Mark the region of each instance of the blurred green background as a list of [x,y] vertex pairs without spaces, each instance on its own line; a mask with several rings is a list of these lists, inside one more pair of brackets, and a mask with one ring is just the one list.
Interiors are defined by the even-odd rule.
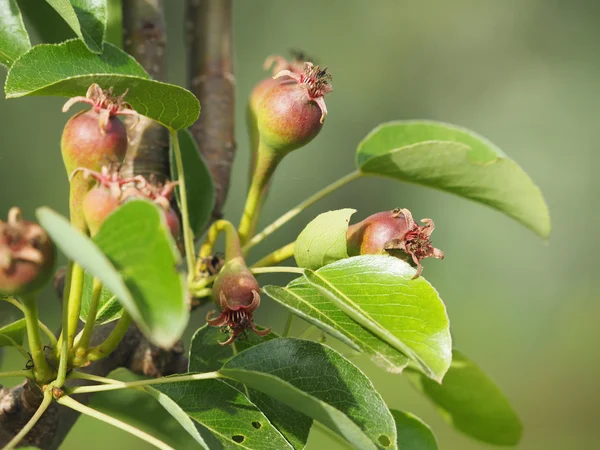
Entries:
[[[524,167],[544,192],[552,213],[553,231],[548,244],[498,212],[437,191],[376,179],[360,180],[319,203],[269,239],[257,250],[265,252],[291,241],[312,217],[331,208],[354,207],[357,219],[382,210],[407,206],[417,218],[432,217],[436,221],[435,244],[446,253],[445,261],[426,261],[425,276],[436,286],[448,306],[456,346],[482,365],[504,390],[523,419],[525,430],[520,450],[600,449],[598,377],[600,365],[597,355],[599,299],[591,290],[592,273],[598,268],[599,241],[587,232],[595,230],[593,209],[600,193],[594,173],[598,148],[598,107],[600,103],[599,2],[580,0],[553,2],[546,0],[435,0],[420,2],[400,0],[321,0],[289,1],[235,1],[238,157],[226,212],[229,218],[237,221],[244,200],[248,153],[244,121],[246,100],[253,85],[266,75],[261,68],[266,55],[286,53],[290,48],[303,49],[332,70],[334,91],[327,99],[329,115],[322,133],[305,149],[289,156],[280,168],[262,221],[264,225],[316,190],[352,170],[356,145],[376,124],[395,119],[429,118],[459,124],[487,136]],[[67,213],[67,181],[59,154],[60,133],[67,117],[59,111],[64,99],[48,98],[0,99],[0,212],[19,204],[29,218],[41,204]],[[415,412],[433,427],[442,449],[480,449],[488,447],[455,433],[401,376],[386,374],[361,358],[356,359],[392,407]],[[63,445],[64,449],[148,448],[134,437],[83,417]],[[136,393],[119,393],[95,399],[99,408],[115,404],[134,406],[139,414],[138,424],[151,419],[149,429],[166,432],[176,448],[189,448],[157,405],[139,398]],[[185,84],[183,1],[167,0],[166,5],[169,39],[170,82]],[[282,310],[266,299],[257,320],[280,330],[286,317]],[[42,319],[57,327],[60,303],[48,292],[42,303]],[[317,429],[311,434],[309,449],[348,447]],[[7,351],[1,369],[20,368],[24,363],[16,352]],[[190,331],[202,324],[206,309],[196,312]],[[1,306],[0,321],[8,321],[15,312]],[[296,331],[305,326],[298,321]]]

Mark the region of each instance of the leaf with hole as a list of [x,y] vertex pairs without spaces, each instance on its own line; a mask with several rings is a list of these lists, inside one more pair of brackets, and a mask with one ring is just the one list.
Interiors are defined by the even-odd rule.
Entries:
[[10,324],[0,327],[0,347],[10,347],[16,344],[21,345],[23,342],[26,332],[26,323],[25,319],[21,319]]
[[516,413],[502,392],[483,370],[461,353],[454,349],[452,364],[441,385],[433,382],[417,373],[410,374],[410,379],[415,387],[433,401],[440,411],[442,416],[458,430],[472,437],[494,445],[516,445],[520,440],[522,433],[522,425]]
[[393,373],[401,373],[410,360],[399,351],[354,321],[323,295],[314,287],[308,283],[304,277],[299,277],[290,283],[284,288],[272,285],[263,286],[263,290],[267,295],[298,316],[354,349],[365,354],[375,363],[386,370]]
[[12,66],[5,83],[6,98],[14,98],[26,96],[60,96],[71,97],[84,95],[92,83],[97,83],[103,88],[113,87],[116,95],[128,91],[125,100],[140,114],[148,117],[172,129],[188,128],[197,119],[200,109],[199,102],[192,93],[181,87],[152,80],[144,70],[133,58],[109,43],[105,43],[103,53],[99,55],[91,53],[80,40],[71,40],[60,44],[43,44],[34,47],[25,54]]
[[542,237],[547,238],[550,232],[550,220],[547,206],[540,190],[523,170],[488,140],[466,129],[444,123],[425,121],[398,121],[384,124],[374,129],[359,145],[356,157],[356,163],[361,173],[368,175],[378,175],[443,190],[492,207],[515,219]]
[[[103,285],[100,297],[98,309],[95,320],[98,325],[102,325],[118,319],[122,316],[123,309],[117,297],[113,294]],[[90,305],[92,298],[93,277],[89,272],[85,272],[84,279],[84,283],[82,295],[80,315],[80,319],[85,323],[88,318]]]
[[311,269],[317,269],[332,262],[348,257],[346,235],[350,218],[357,210],[351,209],[341,209],[320,214],[307,225],[299,235],[295,243],[294,252],[295,259],[298,266]]
[[[188,201],[189,219],[191,228],[196,236],[200,236],[204,230],[210,219],[215,199],[214,187],[212,177],[204,160],[197,146],[194,138],[188,130],[179,130],[178,135],[182,159],[184,170],[186,189]],[[171,179],[175,181],[179,179],[174,158],[173,148],[171,145],[170,157]],[[176,193],[178,204],[181,208],[179,192],[179,188],[177,188]]]
[[438,448],[435,437],[429,426],[416,416],[410,413],[391,409],[391,412],[394,418],[398,435],[398,448],[410,450],[437,450]]
[[153,388],[169,399],[158,397],[162,405],[172,414],[200,445],[208,449],[224,448],[279,449],[292,449],[283,437],[270,423],[260,410],[243,394],[233,387],[221,380],[208,379],[204,380],[168,383],[157,385]]
[[[257,390],[247,388],[249,398],[279,431],[293,448],[297,450],[305,447],[313,421],[305,415]],[[196,331],[192,339],[189,357],[189,372],[206,372],[217,371],[230,359],[234,356],[233,349],[231,345],[223,346],[218,343],[222,339],[220,329],[206,325]],[[260,337],[255,334],[249,334],[247,339],[236,341],[236,348],[238,352],[279,337],[273,332],[264,337]],[[227,380],[231,385],[244,393],[243,384]]]
[[422,277],[412,280],[416,270],[405,262],[394,257],[382,255],[365,255],[340,260],[315,271],[305,271],[305,279],[324,296],[342,310],[345,314],[415,362],[426,375],[440,382],[451,363],[451,339],[445,306],[435,289]]
[[85,44],[90,51],[96,53],[102,53],[103,44],[107,21],[107,0],[45,0],[64,20],[75,33]]
[[318,421],[357,447],[363,449],[396,449],[396,432],[392,416],[381,397],[374,388],[370,380],[355,366],[336,352],[328,347],[318,343],[298,339],[280,338],[253,347],[242,352],[227,362],[219,372],[226,377],[243,383],[248,387],[258,390]]
[[189,315],[185,293],[183,276],[177,269],[180,259],[160,209],[150,202],[142,201],[131,201],[122,206],[106,220],[93,241],[71,226],[68,220],[48,208],[39,208],[36,216],[61,251],[69,258],[80,264],[83,268],[99,278],[109,290],[115,294],[146,336],[156,345],[170,347],[179,339],[187,323]]
[[29,37],[24,25],[20,9],[15,0],[0,0],[0,63],[10,68],[14,61],[31,48]]

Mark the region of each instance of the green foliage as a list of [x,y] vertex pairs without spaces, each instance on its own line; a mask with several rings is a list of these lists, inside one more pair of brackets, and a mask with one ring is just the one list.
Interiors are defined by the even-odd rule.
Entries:
[[20,10],[15,0],[0,0],[0,64],[10,67],[16,59],[29,50],[31,46],[28,33],[25,28]]
[[[246,393],[248,397],[263,413],[271,423],[284,437],[295,450],[304,449],[313,422],[310,418],[289,406],[274,399],[262,392],[246,387],[239,383],[231,381],[226,381],[241,391]],[[195,332],[192,339],[189,358],[189,372],[204,372],[217,371],[230,359],[234,356],[233,346],[223,346],[218,343],[220,331],[216,328],[206,325]],[[248,339],[236,341],[236,350],[241,351],[279,337],[272,331],[270,334],[262,338],[253,333],[249,334]]]
[[[90,52],[80,40],[71,40],[60,44],[43,44],[34,47],[25,54],[11,67],[5,83],[6,98],[15,98],[25,96],[62,96],[71,97],[84,95],[91,84],[96,83],[105,88],[113,87],[117,94],[127,91],[126,99],[137,112],[173,129],[187,128],[197,119],[200,109],[198,101],[192,93],[178,86],[151,80],[146,72],[133,58],[109,43],[105,43],[103,53],[98,55]],[[38,69],[44,67],[43,71]]]
[[[185,168],[185,179],[188,202],[189,216],[190,225],[196,236],[200,236],[206,227],[211,216],[215,200],[215,195],[212,177],[204,160],[201,155],[194,138],[188,130],[180,130],[178,134],[183,164]],[[173,151],[173,147],[171,146],[170,156],[171,178],[174,181],[178,180],[176,166]],[[178,204],[181,208],[179,192],[179,188],[177,188],[176,193]]]
[[405,262],[391,256],[365,255],[337,261],[314,272],[308,270],[305,274],[306,280],[310,284],[351,318],[375,335],[410,358],[426,375],[440,382],[451,363],[451,341],[448,318],[445,307],[437,292],[424,278],[412,279],[415,270]]
[[[282,449],[291,448],[280,433],[272,426],[268,420],[244,394],[221,380],[200,380],[196,381],[169,383],[158,385],[155,389],[171,399],[173,403],[163,403],[174,417],[180,420],[186,431],[191,432],[193,437],[207,449],[222,448]],[[188,417],[194,421],[195,428],[191,427]],[[178,410],[184,412],[187,416],[180,414]]]
[[90,51],[96,53],[102,53],[102,50],[107,20],[107,7],[106,0],[46,0],[66,22],[75,33],[85,44]]
[[410,450],[436,450],[438,449],[435,437],[430,428],[419,418],[411,413],[395,410],[390,410],[395,420],[398,436],[398,448]]
[[311,269],[317,269],[332,262],[348,257],[347,248],[346,235],[350,218],[357,210],[352,209],[340,209],[342,210],[331,211],[321,214],[311,221],[300,234],[296,241],[294,253],[295,259],[298,266]]
[[132,201],[125,204],[107,218],[94,239],[99,248],[119,271],[131,295],[133,303],[123,298],[113,290],[141,329],[154,344],[169,348],[181,337],[189,318],[189,313],[183,274],[178,269],[181,259],[164,218],[163,212],[155,205],[146,201]]
[[281,338],[251,348],[242,352],[227,362],[219,372],[226,377],[241,382],[282,402],[313,418],[361,449],[396,448],[396,432],[392,417],[382,398],[375,390],[369,379],[357,368],[336,352],[321,344],[297,339]]
[[46,207],[37,210],[37,218],[61,251],[103,282],[109,290],[115,294],[142,330],[154,344],[166,347],[172,345],[181,335],[189,317],[182,275],[177,272],[176,266],[179,259],[174,243],[160,210],[153,204],[143,201],[133,201],[124,205],[106,220],[97,235],[94,242],[70,225],[69,221]]
[[0,327],[0,347],[10,347],[15,345],[13,344],[22,344],[25,336],[26,330],[26,323],[25,319],[21,319],[14,322],[4,326]]
[[386,123],[374,129],[359,145],[355,162],[363,174],[384,176],[446,191],[490,206],[515,219],[542,237],[547,238],[550,232],[550,220],[547,206],[539,189],[521,168],[492,143],[470,131],[448,124],[424,121],[400,121]]
[[300,277],[294,280],[284,288],[272,285],[263,286],[263,291],[270,297],[295,314],[327,333],[343,342],[354,350],[362,352],[378,365],[393,373],[400,373],[408,364],[409,360],[406,356],[386,342],[382,340],[353,320],[342,311],[324,295],[323,295],[304,278]]
[[518,417],[506,398],[492,380],[474,363],[458,351],[454,350],[452,364],[441,385],[433,382],[416,373],[409,375],[414,386],[434,402],[441,412],[443,417],[449,421],[456,429],[472,437],[494,445],[515,445],[519,442],[522,432],[522,425]]
[[[118,319],[122,316],[123,309],[117,297],[113,294],[103,285],[99,301],[98,309],[95,320],[98,325],[102,325]],[[80,314],[80,319],[85,323],[88,317],[90,304],[92,299],[93,283],[93,276],[87,271],[84,276],[84,283],[82,295],[82,300]]]

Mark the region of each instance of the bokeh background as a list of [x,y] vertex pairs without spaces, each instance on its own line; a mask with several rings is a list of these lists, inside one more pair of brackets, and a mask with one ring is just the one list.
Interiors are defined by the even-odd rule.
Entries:
[[[456,346],[482,365],[506,393],[524,421],[523,450],[600,449],[598,378],[600,374],[598,354],[600,299],[592,291],[592,276],[598,269],[599,248],[593,211],[598,202],[597,164],[600,93],[600,3],[589,0],[554,2],[546,0],[433,0],[422,2],[402,0],[320,0],[290,1],[235,1],[238,157],[226,211],[229,218],[237,221],[245,196],[248,147],[244,120],[246,101],[253,84],[266,76],[261,67],[266,56],[301,48],[329,67],[334,77],[334,92],[326,99],[330,113],[323,131],[308,147],[288,157],[279,169],[262,223],[268,223],[314,191],[352,170],[356,144],[378,123],[396,119],[435,119],[466,126],[486,136],[522,165],[544,192],[552,214],[553,231],[548,243],[497,212],[444,193],[387,180],[361,179],[311,208],[259,247],[261,253],[291,241],[309,220],[322,211],[345,207],[358,208],[357,218],[395,207],[409,207],[416,217],[433,217],[436,223],[435,244],[447,253],[445,261],[427,261],[425,275],[440,292],[448,307]],[[37,206],[46,205],[67,214],[67,183],[59,152],[60,133],[67,117],[59,111],[64,99],[26,98],[0,102],[0,212],[19,204],[30,218]],[[473,450],[488,447],[455,433],[401,376],[387,374],[361,358],[357,360],[392,407],[412,411],[428,422],[437,434],[441,449]],[[139,417],[134,422],[163,435],[178,449],[192,448],[158,406],[130,392],[97,397],[96,407],[135,408]],[[149,448],[137,439],[91,419],[81,418],[64,444],[64,449]],[[183,1],[167,0],[166,5],[169,40],[170,82],[185,84]],[[285,318],[284,312],[265,299],[258,321],[282,329]],[[311,435],[308,449],[343,449],[346,445],[316,429]],[[41,305],[43,319],[57,327],[60,305],[48,290]],[[20,368],[23,364],[17,353],[6,351],[0,369]],[[206,309],[195,313],[189,334],[202,323]],[[0,322],[16,318],[14,311],[2,306]],[[297,320],[295,331],[305,326]]]

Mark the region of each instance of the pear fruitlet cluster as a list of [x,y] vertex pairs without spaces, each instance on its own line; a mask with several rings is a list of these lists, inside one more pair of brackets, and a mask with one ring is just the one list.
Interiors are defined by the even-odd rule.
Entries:
[[347,233],[347,247],[349,256],[372,254],[388,254],[399,257],[417,266],[417,271],[413,278],[419,277],[423,270],[421,260],[428,257],[443,259],[444,255],[442,251],[432,246],[430,238],[434,228],[434,222],[430,219],[422,219],[422,226],[416,224],[409,209],[395,209],[391,211],[387,211],[374,214],[360,222],[349,226]]
[[8,219],[5,223],[0,219],[0,292],[9,295],[26,295],[37,291],[47,282],[52,275],[55,259],[54,245],[43,228],[37,224],[23,220],[21,210],[15,207],[8,212]]

